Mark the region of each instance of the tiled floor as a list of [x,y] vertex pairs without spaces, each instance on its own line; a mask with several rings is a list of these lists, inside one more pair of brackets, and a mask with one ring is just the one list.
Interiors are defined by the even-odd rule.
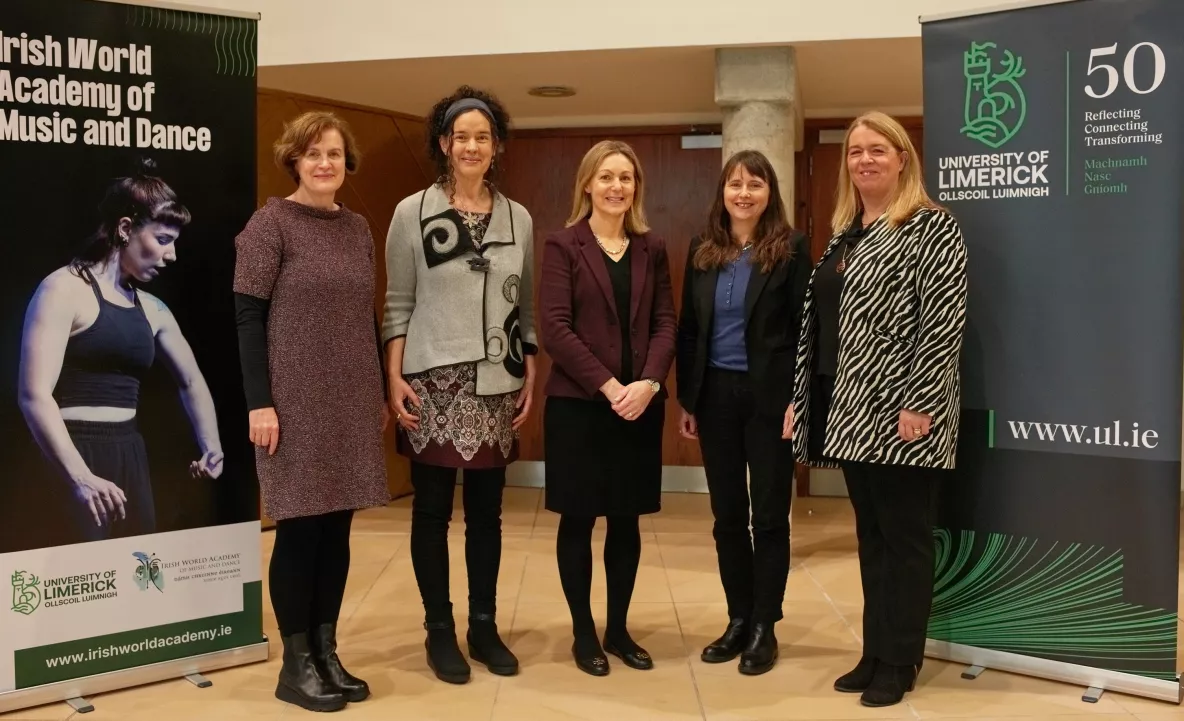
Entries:
[[[793,564],[786,595],[786,620],[777,627],[783,655],[775,671],[760,677],[740,677],[732,664],[711,667],[698,659],[701,648],[720,633],[727,619],[717,572],[707,497],[668,493],[662,513],[643,519],[642,565],[630,617],[633,635],[656,658],[656,670],[634,672],[613,659],[611,676],[595,679],[577,671],[570,658],[570,622],[553,558],[557,517],[540,508],[541,491],[508,488],[503,522],[505,538],[499,588],[500,624],[523,667],[519,677],[502,679],[475,665],[472,683],[459,688],[437,681],[425,667],[421,608],[409,558],[409,500],[358,515],[353,536],[353,563],[343,612],[341,656],[349,669],[370,682],[375,696],[342,712],[347,718],[385,720],[513,721],[591,719],[617,721],[847,719],[1053,719],[1057,721],[1184,720],[1183,707],[1108,693],[1096,704],[1082,703],[1080,687],[989,671],[973,683],[960,678],[961,667],[931,660],[926,663],[919,688],[900,706],[873,711],[859,706],[857,697],[833,693],[831,681],[858,660],[861,598],[849,505],[842,499],[797,499],[794,506]],[[65,703],[17,712],[0,719],[218,721],[297,719],[310,716],[272,697],[279,660],[274,644],[271,662],[209,674],[214,686],[201,690],[182,680],[94,697],[95,713],[75,717]],[[463,557],[463,524],[453,524],[453,596],[459,620],[464,618],[466,590]],[[597,567],[594,583],[594,610],[603,624],[603,572]],[[275,623],[267,603],[266,632],[276,640]],[[266,561],[273,537],[265,532],[262,541]]]

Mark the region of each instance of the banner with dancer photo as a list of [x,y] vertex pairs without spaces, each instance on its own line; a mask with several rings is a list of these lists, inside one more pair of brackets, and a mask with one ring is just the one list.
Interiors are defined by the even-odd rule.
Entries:
[[1182,383],[1181,258],[1184,157],[1180,122],[1184,105],[1184,4],[1176,0],[1046,0],[962,17],[923,18],[926,180],[932,194],[959,219],[969,250],[969,318],[964,356],[963,423],[956,478],[943,487],[929,652],[937,657],[1180,702],[1177,664]]
[[0,162],[10,175],[0,202],[7,251],[0,306],[0,570],[10,601],[0,606],[0,712],[268,657],[262,626],[258,490],[238,362],[232,291],[235,237],[255,209],[257,19],[91,0],[41,0],[0,4]]

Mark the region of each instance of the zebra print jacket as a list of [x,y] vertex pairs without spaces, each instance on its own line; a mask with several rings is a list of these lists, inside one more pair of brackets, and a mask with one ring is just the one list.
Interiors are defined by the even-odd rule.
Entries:
[[[814,374],[817,325],[812,276],[804,303],[795,374],[794,452],[798,462],[819,467],[836,467],[836,460],[944,468],[954,468],[960,413],[960,357],[965,321],[967,288],[966,271],[967,253],[957,220],[945,210],[922,208],[893,230],[883,216],[872,224],[847,262],[839,312],[839,359],[833,399],[827,416],[825,443],[818,458],[818,443],[810,443],[811,415],[825,412]],[[898,437],[899,414],[904,409],[932,416],[930,435],[907,443]],[[815,268],[815,273],[839,244],[841,233],[833,237]]]

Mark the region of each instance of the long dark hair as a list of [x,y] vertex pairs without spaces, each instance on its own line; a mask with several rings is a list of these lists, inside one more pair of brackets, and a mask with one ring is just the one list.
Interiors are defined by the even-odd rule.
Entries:
[[100,221],[98,228],[84,243],[70,264],[73,271],[80,276],[83,269],[107,259],[113,253],[127,244],[119,235],[120,220],[124,218],[130,219],[133,229],[154,222],[180,228],[191,222],[190,211],[178,201],[175,193],[167,183],[155,174],[157,165],[150,158],[139,158],[134,173],[126,177],[115,178],[109,184],[102,202],[98,206]]
[[720,267],[737,257],[740,251],[734,241],[731,230],[731,219],[724,202],[724,192],[729,179],[737,167],[743,166],[749,173],[765,182],[769,189],[769,201],[755,228],[753,243],[753,258],[764,273],[771,272],[776,265],[791,258],[793,250],[789,241],[793,231],[788,221],[775,170],[765,155],[755,150],[742,150],[731,156],[725,164],[720,175],[716,194],[702,239],[694,258],[694,267],[701,271]]
[[449,153],[440,148],[440,138],[451,138],[456,118],[448,119],[447,110],[458,101],[471,98],[482,101],[490,110],[492,117],[486,114],[490,122],[494,145],[494,154],[484,180],[492,195],[496,195],[496,186],[502,168],[500,157],[507,141],[511,117],[499,100],[491,94],[463,84],[452,94],[438,101],[427,116],[426,149],[436,168],[438,177],[436,182],[449,191],[450,199],[455,190],[455,176]]

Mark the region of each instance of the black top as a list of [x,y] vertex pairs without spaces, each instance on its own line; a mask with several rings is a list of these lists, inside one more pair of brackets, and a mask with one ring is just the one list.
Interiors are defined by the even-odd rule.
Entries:
[[61,408],[87,406],[133,409],[137,407],[141,380],[153,364],[155,356],[155,337],[137,293],[133,291],[133,307],[117,306],[104,298],[96,280],[88,269],[82,268],[80,275],[90,285],[98,303],[98,317],[89,328],[68,339],[58,380],[52,393]]
[[621,335],[621,377],[618,381],[626,386],[634,381],[633,361],[630,324],[631,292],[632,275],[631,270],[631,246],[628,246],[618,261],[613,261],[607,254],[602,252],[607,268],[613,292]]
[[822,376],[837,377],[839,353],[839,320],[840,300],[843,287],[843,276],[839,271],[839,266],[845,257],[849,264],[858,243],[866,231],[858,217],[846,232],[827,260],[817,271],[814,281],[814,293],[818,316],[818,336],[816,372]]
[[[271,301],[242,293],[235,293],[236,324],[240,350],[240,361],[248,410],[275,407],[271,390],[269,360],[266,325]],[[380,369],[385,367],[381,345],[379,340],[379,359]],[[387,387],[386,374],[384,370],[381,374],[385,395]],[[377,320],[374,320],[376,338],[381,338]]]

